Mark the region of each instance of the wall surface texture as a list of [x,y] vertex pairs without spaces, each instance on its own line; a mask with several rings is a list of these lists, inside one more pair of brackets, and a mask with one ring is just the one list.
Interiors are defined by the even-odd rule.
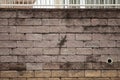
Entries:
[[120,9],[23,9],[18,9],[20,10],[14,9],[0,9],[0,80],[120,80]]

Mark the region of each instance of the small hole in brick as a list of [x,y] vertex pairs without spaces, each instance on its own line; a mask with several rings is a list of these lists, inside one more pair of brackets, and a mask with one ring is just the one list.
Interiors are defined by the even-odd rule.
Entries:
[[110,64],[113,62],[112,59],[109,58],[108,61],[109,65]]

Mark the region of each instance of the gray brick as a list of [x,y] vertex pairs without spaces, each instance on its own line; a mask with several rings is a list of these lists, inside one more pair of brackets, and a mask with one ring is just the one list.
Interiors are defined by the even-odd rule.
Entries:
[[43,49],[41,48],[27,48],[27,55],[42,55],[43,53]]
[[76,40],[92,40],[92,34],[76,34]]
[[63,33],[67,32],[66,26],[50,26],[49,29],[50,33]]
[[93,26],[100,25],[107,25],[107,19],[91,19],[91,23]]
[[32,62],[36,62],[36,58],[38,57],[35,56],[25,56],[25,60],[23,57],[23,61],[28,62],[26,63]]
[[43,54],[48,55],[58,55],[59,53],[59,48],[44,48],[43,50]]
[[100,42],[98,41],[85,41],[84,43],[84,47],[100,47]]
[[92,54],[92,48],[77,48],[76,50],[76,54],[80,55],[83,54],[85,55]]
[[42,36],[44,41],[53,41],[57,40],[58,42],[59,38],[59,35],[57,34],[43,34]]
[[8,19],[0,19],[0,25],[8,25]]
[[2,34],[1,32],[0,36],[0,40],[9,40],[9,34],[8,33],[4,33]]
[[25,40],[26,38],[24,34],[10,34],[10,40]]
[[28,47],[34,47],[34,42],[32,41],[17,41],[17,47],[25,47],[23,48]]
[[42,63],[26,63],[26,66],[27,70],[42,70]]
[[108,25],[120,25],[120,22],[119,24],[120,20],[118,19],[108,19]]
[[26,40],[37,40],[41,41],[42,39],[42,34],[26,34]]
[[17,62],[17,56],[1,56],[1,62]]
[[0,48],[0,55],[9,55],[10,54],[12,50],[10,49]]
[[15,18],[16,16],[16,12],[14,11],[1,11],[0,14],[0,18]]
[[28,11],[18,11],[18,18],[32,18],[33,17],[33,13],[30,9],[30,11],[26,10]]
[[75,34],[60,34],[59,37],[61,41],[65,35],[66,36],[66,40],[69,40],[67,41],[71,40],[71,41],[75,40]]
[[116,41],[100,41],[100,47],[116,47]]
[[52,60],[51,56],[37,56],[36,58],[36,62],[52,62]]
[[83,47],[84,46],[83,41],[67,41],[67,47]]
[[16,47],[16,42],[14,41],[0,41],[0,47],[4,47],[5,49],[5,47],[12,48]]
[[58,62],[84,62],[85,60],[85,56],[58,56]]
[[10,54],[12,55],[16,55],[19,56],[23,55],[27,55],[27,50],[24,48],[16,48],[12,50],[14,51]]

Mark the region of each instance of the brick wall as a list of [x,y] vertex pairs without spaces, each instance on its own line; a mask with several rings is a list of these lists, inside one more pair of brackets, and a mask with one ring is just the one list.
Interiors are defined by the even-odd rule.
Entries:
[[120,9],[38,9],[30,10],[26,9],[24,10],[0,9],[0,80],[120,80]]

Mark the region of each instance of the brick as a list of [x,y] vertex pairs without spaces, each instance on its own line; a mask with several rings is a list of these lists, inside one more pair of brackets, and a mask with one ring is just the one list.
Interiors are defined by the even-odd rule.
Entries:
[[17,71],[1,71],[1,77],[9,78],[16,77],[18,76]]
[[85,69],[85,66],[83,62],[75,62],[73,63],[68,62],[60,64],[60,69],[67,70],[81,70]]
[[117,45],[115,46],[120,47],[120,41],[117,41],[116,43]]
[[117,70],[102,70],[102,77],[117,77],[118,75],[117,74]]
[[0,25],[8,25],[8,19],[0,19]]
[[1,11],[0,18],[15,18],[16,16],[16,12],[12,11]]
[[[108,33],[113,32],[113,28],[115,27],[105,26],[96,26],[98,27],[94,26],[84,26],[83,29],[84,32],[97,33],[103,33],[101,32]],[[118,32],[117,28],[116,30],[117,27],[116,26],[114,31],[114,32]],[[118,27],[118,29],[119,29],[119,28]]]
[[23,27],[17,27],[17,32],[20,33],[35,33],[33,34],[37,33],[35,34],[42,33],[48,33],[49,31],[49,26],[33,26],[35,27],[29,26],[30,27],[26,26],[21,26]]
[[67,47],[83,47],[84,46],[83,41],[67,41]]
[[60,78],[49,78],[49,80],[60,80]]
[[43,69],[48,70],[52,70],[55,69],[53,70],[60,69],[60,64],[58,63],[44,63],[43,65]]
[[11,49],[0,48],[0,55],[9,55],[11,53]]
[[95,80],[110,80],[110,78],[95,78]]
[[10,40],[25,40],[26,38],[24,34],[10,34]]
[[17,56],[18,62],[20,62],[25,63],[26,61],[26,60],[25,56]]
[[118,75],[120,78],[120,70],[118,70]]
[[78,19],[63,19],[63,22],[67,25],[90,25],[91,23],[90,24],[90,19],[80,19],[82,20]]
[[68,77],[68,72],[66,71],[59,70],[61,71],[52,71],[52,77]]
[[77,25],[73,26],[75,25],[70,26],[72,25],[68,26],[70,25],[66,26],[66,30],[68,31],[65,32],[72,33],[79,33],[83,32],[83,28],[80,24],[80,26]]
[[107,69],[111,70],[115,69],[119,69],[119,63],[118,62],[114,62],[111,64],[105,63],[107,62],[103,62],[101,63],[102,69]]
[[51,56],[37,56],[36,58],[36,62],[51,62],[52,60]]
[[25,56],[25,60],[23,57],[23,61],[28,62],[36,62],[36,58],[38,57],[35,56]]
[[100,46],[100,42],[98,41],[84,41],[84,47],[99,47]]
[[10,63],[9,66],[9,70],[21,71],[26,70],[26,64],[24,63]]
[[58,55],[59,53],[59,48],[44,48],[43,50],[43,54],[48,55]]
[[76,54],[84,54],[85,55],[92,54],[92,48],[77,48],[76,50]]
[[76,55],[78,56],[75,55],[73,56],[58,56],[58,62],[84,62],[85,60],[85,56],[80,56]]
[[35,11],[34,10],[33,15],[35,18],[39,18],[44,19],[49,18],[50,15],[49,12],[43,11],[41,12]]
[[53,12],[55,11],[50,11],[49,14],[49,18],[52,19],[64,19],[66,16],[67,15],[66,12],[62,11],[57,11]]
[[32,41],[17,41],[17,47],[23,47],[21,48],[25,47],[23,48],[28,47],[29,48],[30,46],[30,48],[33,47],[34,47],[34,42]]
[[119,78],[111,78],[111,80],[119,80]]
[[42,34],[26,34],[26,40],[37,40],[41,41],[42,39]]
[[0,40],[9,40],[9,34],[5,33],[2,34],[1,32],[0,36]]
[[23,55],[27,55],[27,50],[24,48],[16,48],[12,50],[14,51],[10,54],[13,55],[18,55],[16,56]]
[[[78,78],[62,78],[61,80],[79,80]],[[81,80],[81,79],[80,80]]]
[[43,70],[45,71],[35,71],[35,77],[51,77],[51,71],[47,71]]
[[76,34],[76,40],[92,40],[92,34]]
[[91,23],[93,26],[100,25],[107,25],[107,19],[91,19]]
[[9,63],[0,63],[0,71],[5,71],[9,70]]
[[108,62],[109,57],[111,59],[112,59],[113,62],[117,62],[118,58],[117,60],[117,55],[101,55],[101,57],[100,61],[103,62]]
[[11,78],[8,80],[28,80],[25,78]]
[[7,34],[10,33],[15,33],[16,31],[16,27],[14,26],[8,26],[10,27],[6,26],[0,26],[0,32],[4,33],[7,32]]
[[16,25],[41,25],[41,19],[17,19],[16,21]]
[[74,48],[61,48],[61,53],[59,54],[66,55],[75,55],[76,53],[76,49]]
[[87,55],[86,58],[86,62],[100,62],[101,58],[101,55],[97,54],[99,55]]
[[17,27],[17,32],[20,33],[32,33],[34,28],[35,27],[29,26],[30,27],[24,26],[20,27]]
[[94,34],[92,35],[93,39],[94,40],[109,40],[111,38],[110,34]]
[[85,70],[85,77],[101,77],[101,71],[99,70]]
[[[51,48],[58,47],[58,45],[59,41],[36,41],[34,45],[36,46],[34,47],[45,48]],[[46,44],[46,45],[45,46],[45,44]]]
[[94,48],[93,50],[93,54],[119,54],[120,49],[118,48]]
[[27,48],[27,55],[42,55],[43,53],[43,49],[41,48]]
[[27,78],[34,77],[34,71],[22,71],[18,72],[18,77]]
[[75,34],[60,34],[59,37],[61,41],[65,35],[66,36],[66,40],[70,41],[68,40],[72,41],[75,40]]
[[49,26],[56,25],[65,25],[65,23],[61,21],[63,20],[61,19],[42,19],[42,25],[51,25]]
[[100,41],[100,47],[116,47],[116,41]]
[[59,40],[59,35],[57,34],[43,34],[42,36],[44,41],[52,41]]
[[42,63],[26,63],[26,66],[27,70],[42,70]]
[[93,69],[93,63],[91,62],[85,62],[85,66],[84,64],[85,68],[86,69]]
[[9,78],[1,78],[0,80],[9,80]]
[[50,26],[49,28],[49,32],[52,33],[65,33],[67,31],[66,26]]
[[72,70],[68,71],[68,77],[84,77],[84,70],[79,70],[81,71],[77,70]]
[[120,40],[120,34],[111,34],[110,36],[110,40]]
[[8,48],[12,48],[16,47],[16,42],[14,41],[0,41],[0,47],[2,47],[6,48],[4,47]]
[[17,56],[1,56],[1,62],[17,62]]
[[18,18],[32,18],[33,16],[33,12],[31,10],[27,11],[29,10],[25,11],[18,11]]
[[49,33],[49,26],[37,26],[33,28],[33,33]]
[[120,19],[108,19],[108,25],[120,25],[119,20]]

